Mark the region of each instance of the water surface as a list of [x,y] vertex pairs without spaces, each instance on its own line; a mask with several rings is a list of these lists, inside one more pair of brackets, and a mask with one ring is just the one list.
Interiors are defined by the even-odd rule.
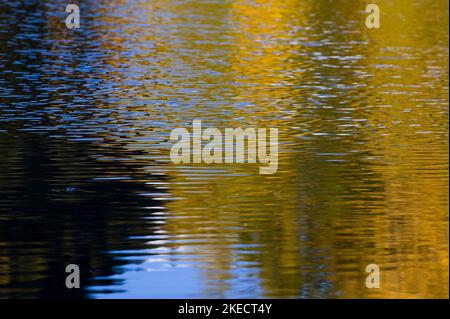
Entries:
[[[448,298],[448,1],[381,0],[382,28],[375,30],[365,29],[365,1],[287,0],[189,0],[91,0],[81,3],[81,29],[67,30],[64,23],[66,1],[2,1],[0,14],[0,298],[76,297],[91,298],[229,298],[373,298]],[[259,164],[174,165],[169,159],[171,129],[190,126],[193,119],[201,119],[206,127],[279,127],[279,168],[275,175],[259,175]],[[71,262],[80,265],[82,276],[81,289],[66,290],[64,267]],[[374,262],[381,267],[381,289],[365,288],[365,266]]]

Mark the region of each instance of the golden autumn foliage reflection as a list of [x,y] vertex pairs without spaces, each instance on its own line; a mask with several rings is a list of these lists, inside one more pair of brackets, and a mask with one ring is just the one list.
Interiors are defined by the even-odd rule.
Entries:
[[[189,297],[359,298],[448,298],[448,2],[443,0],[378,0],[382,13],[381,28],[369,30],[364,26],[366,1],[268,0],[184,1],[159,0],[150,1],[97,1],[89,9],[87,34],[94,33],[95,61],[101,70],[95,91],[94,112],[87,118],[95,139],[94,155],[108,149],[107,158],[129,164],[138,184],[156,186],[152,192],[132,191],[142,198],[151,198],[156,214],[144,217],[139,213],[139,224],[128,237],[147,235],[145,222],[153,221],[147,242],[136,248],[149,254],[141,261],[149,276],[183,267],[195,272],[195,293],[187,288]],[[258,165],[175,165],[169,162],[169,133],[174,127],[188,127],[193,119],[201,119],[207,127],[279,127],[279,169],[275,175],[258,175]],[[366,289],[364,268],[373,262],[381,266],[381,289]],[[0,285],[12,282],[9,258],[0,254]],[[123,239],[113,231],[127,223],[108,221],[104,236],[106,242],[117,242]],[[134,199],[129,208],[150,209]],[[62,71],[48,81],[58,86]],[[66,48],[54,46],[55,56]],[[46,27],[58,29],[50,18]],[[152,290],[152,276],[149,282],[147,293]],[[79,128],[75,122],[67,130]],[[50,105],[59,101],[55,94]]]

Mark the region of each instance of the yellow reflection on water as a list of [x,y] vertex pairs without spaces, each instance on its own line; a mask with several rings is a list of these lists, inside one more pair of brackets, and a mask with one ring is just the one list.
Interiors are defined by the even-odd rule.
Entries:
[[[222,78],[224,86],[230,85],[233,95],[223,97],[232,103],[239,101],[243,107],[232,110],[232,117],[220,120],[223,126],[255,124],[280,127],[282,134],[279,172],[273,176],[260,176],[253,165],[235,167],[201,165],[175,168],[171,173],[170,195],[179,199],[167,203],[170,213],[165,229],[168,233],[193,239],[191,254],[202,256],[207,291],[225,295],[235,274],[233,270],[241,262],[254,271],[242,272],[242,285],[257,276],[264,297],[324,296],[339,297],[448,297],[448,189],[447,92],[442,84],[448,82],[448,60],[444,55],[449,34],[443,29],[448,22],[448,7],[444,1],[434,2],[427,1],[411,6],[409,1],[386,1],[382,3],[383,21],[381,30],[364,29],[363,1],[335,5],[326,1],[231,1],[226,22],[229,38],[223,58],[230,62],[230,68]],[[365,266],[370,263],[378,263],[382,270],[382,287],[378,291],[365,288]],[[335,153],[336,161],[329,160],[323,153]],[[199,60],[194,56],[183,57],[193,64]],[[345,55],[357,61],[353,64],[346,62]],[[433,18],[445,23],[429,25]],[[334,76],[336,87],[329,87]],[[350,86],[348,93],[339,87]],[[350,45],[359,41],[365,45]],[[327,100],[321,93],[331,95]],[[342,98],[349,104],[341,105]]]
[[[158,0],[134,3],[134,10],[123,12],[124,1],[117,1],[117,15],[102,14],[98,27],[105,32],[102,47],[108,54],[104,59],[110,70],[104,79],[124,99],[117,102],[117,120],[126,136],[103,136],[105,145],[113,143],[163,159],[157,169],[167,174],[167,218],[161,228],[171,240],[166,243],[177,254],[188,255],[202,274],[205,296],[228,296],[369,298],[374,297],[399,298],[448,297],[448,89],[448,1],[378,0],[382,13],[381,29],[368,30],[364,27],[366,1],[273,0],[187,1]],[[193,119],[201,119],[208,125],[220,128],[241,126],[278,127],[280,131],[279,169],[274,176],[258,175],[258,165],[173,165],[168,162],[169,144],[161,142],[173,127],[189,127]],[[373,291],[365,287],[365,265],[375,263],[381,266],[381,288]],[[142,27],[131,22],[136,13],[149,25]],[[122,50],[130,47],[133,55],[121,55]],[[115,23],[121,32],[108,28]]]

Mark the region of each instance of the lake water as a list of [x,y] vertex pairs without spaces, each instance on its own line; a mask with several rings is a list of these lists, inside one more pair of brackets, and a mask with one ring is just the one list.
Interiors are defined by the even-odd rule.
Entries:
[[[449,9],[447,0],[381,0],[381,29],[366,29],[365,1],[287,0],[141,0],[97,0],[81,1],[81,29],[67,29],[64,23],[66,1],[1,1],[0,7],[0,298],[78,297],[87,298],[373,298],[448,298],[448,232],[449,150],[448,131]],[[259,175],[259,164],[174,164],[169,160],[171,129],[190,126],[194,119],[201,119],[206,127],[277,127],[279,131],[279,166],[276,175]],[[81,289],[65,288],[65,265],[74,263],[81,267]],[[381,288],[367,290],[365,266],[374,263],[381,267]]]

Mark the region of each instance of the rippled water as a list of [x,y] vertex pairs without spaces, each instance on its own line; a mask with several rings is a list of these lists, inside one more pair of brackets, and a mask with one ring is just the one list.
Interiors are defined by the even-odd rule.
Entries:
[[[447,0],[381,0],[382,28],[371,30],[365,29],[365,1],[285,0],[178,0],[92,0],[81,3],[81,29],[68,30],[64,25],[66,1],[1,1],[0,10],[0,297],[183,297],[286,297],[290,298],[413,297],[448,297],[448,41],[449,11]],[[258,175],[258,165],[203,164],[175,165],[169,159],[171,129],[190,126],[193,119],[201,119],[206,127],[279,127],[280,152],[278,173],[272,175]],[[82,272],[81,289],[65,289],[65,264],[78,263]],[[372,262],[381,266],[381,289],[365,288],[365,267]]]

